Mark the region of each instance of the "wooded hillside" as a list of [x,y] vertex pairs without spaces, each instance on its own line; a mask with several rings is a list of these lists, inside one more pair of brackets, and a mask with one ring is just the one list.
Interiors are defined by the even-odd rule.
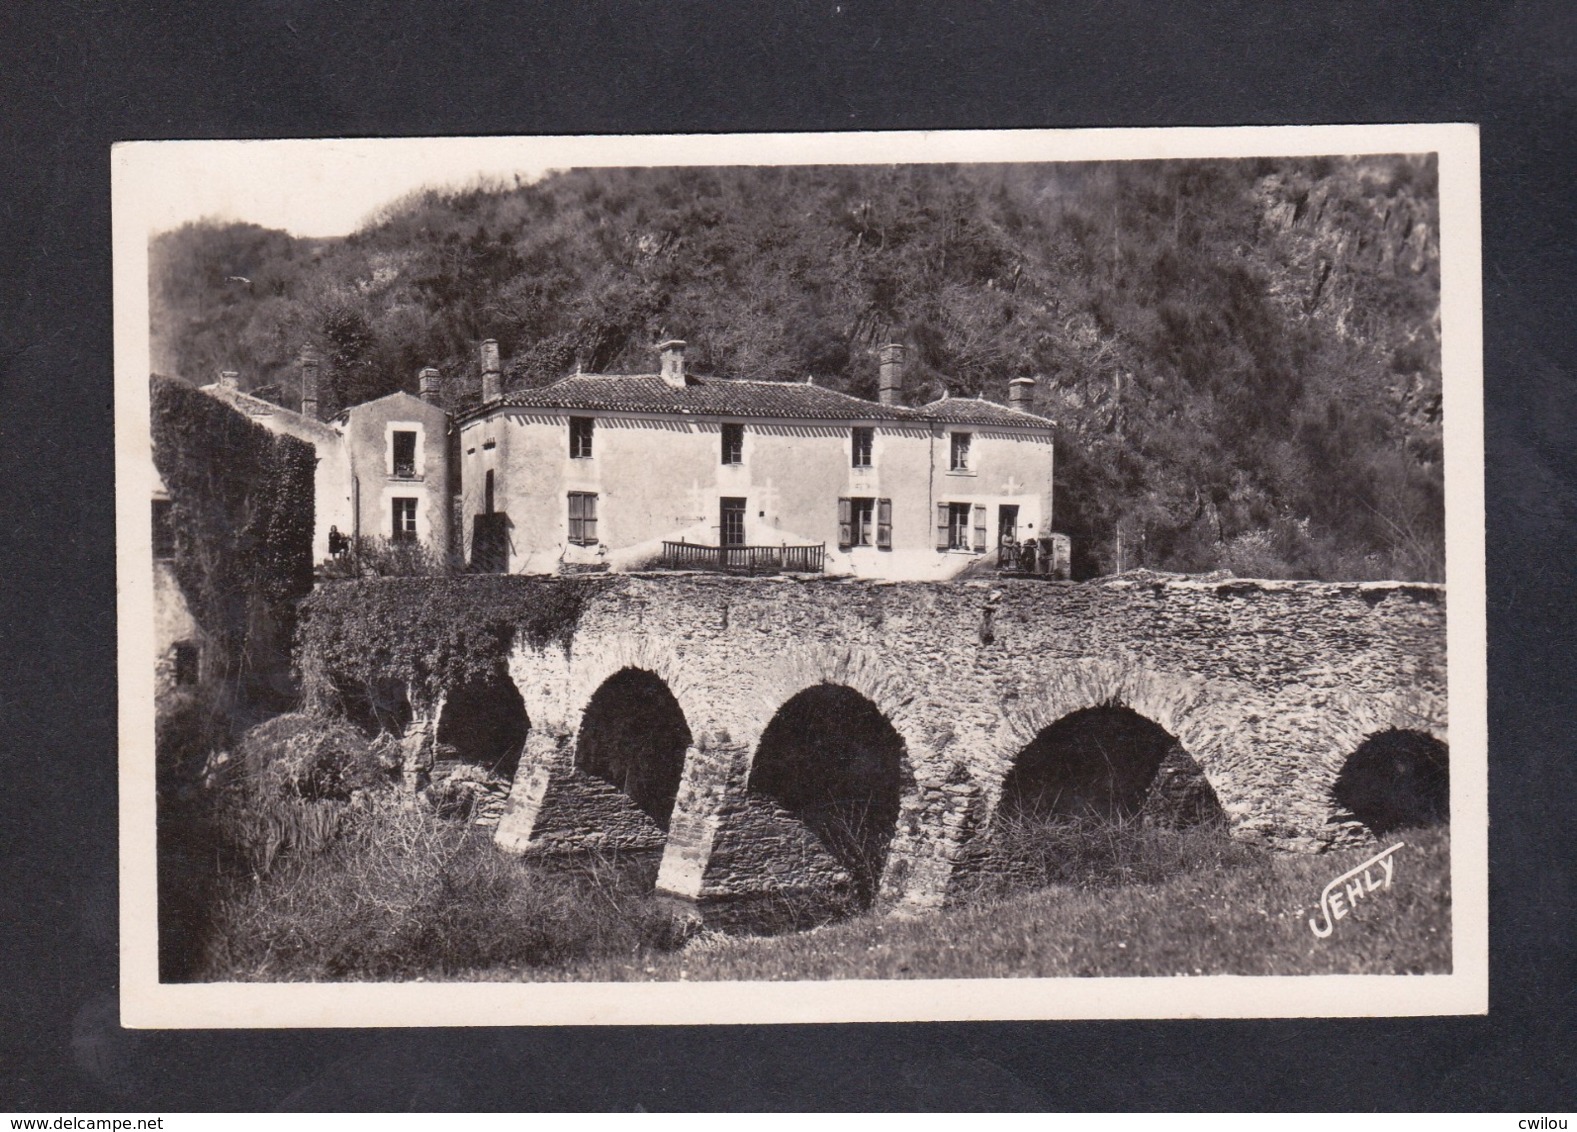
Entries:
[[911,345],[908,400],[979,394],[1004,401],[1010,377],[1038,376],[1037,410],[1058,420],[1057,528],[1072,535],[1079,575],[1136,567],[1324,578],[1443,578],[1437,195],[1432,157],[1384,157],[1036,165],[575,170],[531,184],[409,196],[345,239],[303,239],[245,224],[191,224],[153,241],[154,369],[198,383],[235,368],[245,386],[295,405],[294,355],[309,341],[327,358],[325,408],[414,385],[421,366],[439,366],[452,408],[478,397],[477,342],[496,337],[507,365],[506,387],[544,384],[570,371],[651,372],[659,338],[685,337],[696,373],[817,382],[873,397],[878,344],[895,339]]

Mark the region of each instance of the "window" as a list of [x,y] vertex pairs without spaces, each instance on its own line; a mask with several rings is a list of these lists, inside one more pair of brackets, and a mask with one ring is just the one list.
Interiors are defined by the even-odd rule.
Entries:
[[569,541],[579,545],[593,545],[598,542],[597,523],[597,495],[593,493],[572,492],[568,494],[569,517]]
[[951,434],[950,463],[950,470],[957,472],[970,470],[970,454],[972,434],[965,432],[956,432]]
[[416,541],[417,533],[416,518],[417,502],[416,498],[393,498],[392,503],[392,540],[396,542]]
[[880,549],[891,549],[891,501],[887,499],[857,498],[839,498],[839,544],[842,549],[873,545]]
[[852,466],[858,468],[867,468],[872,466],[872,458],[874,429],[869,427],[855,427],[852,431]]
[[570,457],[576,459],[587,459],[592,458],[593,418],[574,417],[570,418]]
[[871,546],[874,540],[874,500],[867,498],[850,499],[851,507],[852,528],[851,533],[853,546]]
[[721,463],[725,465],[737,465],[743,463],[743,443],[744,427],[740,424],[723,424],[721,430]]
[[970,506],[966,503],[949,504],[949,549],[969,549],[969,540]]
[[973,506],[965,503],[942,503],[937,505],[937,550],[974,550],[982,553],[985,548],[986,522],[986,508],[982,505]]
[[484,514],[489,515],[495,514],[495,481],[494,470],[490,469],[485,472],[484,491]]
[[155,559],[169,559],[174,557],[176,548],[175,532],[171,510],[171,502],[166,499],[154,499],[152,503],[152,537],[153,555]]
[[720,500],[720,538],[722,546],[742,546],[746,544],[745,527],[746,500],[742,498],[733,498],[725,497]]
[[199,682],[200,654],[197,646],[190,642],[178,642],[173,647],[173,678],[176,685],[194,685]]
[[416,456],[416,446],[417,434],[413,431],[394,431],[392,435],[393,461],[393,475],[397,478],[413,478],[417,475]]

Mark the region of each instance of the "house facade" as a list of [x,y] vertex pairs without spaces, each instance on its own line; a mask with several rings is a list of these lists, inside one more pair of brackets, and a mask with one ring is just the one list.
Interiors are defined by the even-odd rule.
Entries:
[[[471,569],[540,574],[601,563],[619,571],[657,565],[677,546],[712,548],[819,548],[817,561],[827,573],[894,579],[952,578],[1003,543],[1050,535],[1052,515],[1053,422],[1023,410],[980,400],[944,399],[918,408],[901,405],[903,347],[884,347],[880,399],[872,402],[815,385],[699,377],[685,373],[683,342],[663,343],[659,373],[634,375],[576,374],[544,388],[500,394],[496,345],[483,345],[483,403],[457,419],[461,490],[459,547]],[[1012,396],[1022,406],[1033,381],[1018,378]]]
[[350,538],[373,536],[397,543],[413,542],[442,557],[450,552],[452,497],[450,451],[450,417],[436,405],[437,370],[424,370],[420,376],[421,397],[399,392],[347,408],[328,421],[318,419],[318,360],[309,348],[301,354],[302,408],[298,413],[239,390],[235,373],[222,373],[218,382],[201,388],[272,432],[294,436],[311,444],[316,450],[314,560],[320,563],[332,555],[331,532]]

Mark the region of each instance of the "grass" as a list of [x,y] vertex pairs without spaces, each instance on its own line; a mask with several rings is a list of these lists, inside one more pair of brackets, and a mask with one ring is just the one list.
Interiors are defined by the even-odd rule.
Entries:
[[282,858],[267,876],[232,879],[219,896],[195,981],[285,981],[453,979],[480,968],[524,970],[571,961],[672,949],[680,943],[686,925],[660,909],[650,894],[656,862],[587,861],[572,870],[535,867],[498,851],[484,833],[387,798],[346,811],[337,841],[320,851]]
[[1373,854],[1373,848],[1297,858],[1232,847],[1233,864],[1186,871],[1162,880],[1140,883],[1060,884],[1031,892],[990,899],[907,919],[870,913],[798,935],[759,937],[701,936],[676,953],[580,964],[548,973],[549,977],[601,981],[890,979],[1095,976],[1388,974],[1447,973],[1450,969],[1449,835],[1441,827],[1402,832],[1393,886],[1360,905],[1327,939],[1317,939],[1308,926],[1325,884]]
[[1231,841],[1218,826],[1180,830],[1092,821],[1004,827],[964,883],[962,904],[915,916],[866,913],[802,933],[753,937],[701,932],[654,897],[655,859],[590,859],[573,868],[529,862],[504,854],[481,832],[386,797],[346,807],[331,842],[282,854],[267,875],[231,878],[221,887],[194,977],[201,981],[437,980],[560,981],[768,980],[1395,973],[1447,972],[1450,968],[1449,833],[1442,827],[1402,832],[1393,886],[1364,901],[1322,941],[1308,928],[1325,884],[1373,854],[1373,847],[1316,856],[1284,856]]

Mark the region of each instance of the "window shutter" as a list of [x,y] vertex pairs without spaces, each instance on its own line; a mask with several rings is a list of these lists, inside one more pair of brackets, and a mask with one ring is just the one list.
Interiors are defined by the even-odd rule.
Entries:
[[839,531],[838,536],[840,549],[849,549],[853,543],[851,499],[840,497],[838,501],[838,521]]
[[892,507],[890,499],[879,499],[877,503],[878,510],[877,517],[877,548],[890,550],[892,546]]
[[936,547],[938,551],[947,551],[950,547],[950,535],[949,506],[945,503],[938,503],[937,508],[936,520],[937,530],[937,543]]
[[986,519],[986,506],[977,504],[974,508],[973,516],[974,522],[974,551],[983,553],[986,549],[986,536],[987,532]]

